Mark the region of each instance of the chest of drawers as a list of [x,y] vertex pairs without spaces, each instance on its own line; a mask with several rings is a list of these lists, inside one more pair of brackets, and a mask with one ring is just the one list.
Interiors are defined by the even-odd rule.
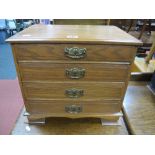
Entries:
[[36,123],[48,117],[67,117],[71,118],[90,117],[96,117],[101,118],[106,121],[117,121],[121,115],[121,109],[130,74],[130,67],[132,62],[133,62],[137,47],[142,44],[140,41],[114,26],[100,26],[58,25],[34,25],[6,40],[11,43],[15,60],[20,85],[28,117],[29,123]]

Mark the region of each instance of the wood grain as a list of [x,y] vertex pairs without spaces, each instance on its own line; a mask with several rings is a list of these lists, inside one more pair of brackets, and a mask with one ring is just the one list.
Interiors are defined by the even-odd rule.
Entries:
[[[47,82],[23,82],[23,88],[27,99],[35,98],[51,99],[68,99],[69,97],[65,94],[65,90],[68,90],[73,88],[80,89],[84,91],[84,95],[80,97],[79,98],[85,99],[120,99],[122,96],[124,92],[125,83],[121,82],[112,83],[100,82],[58,82],[52,83],[54,82],[45,83]],[[77,100],[78,98],[73,98],[75,99],[73,100]]]
[[[73,63],[59,63],[42,61],[35,62],[37,61],[33,61],[31,62],[19,62],[19,66],[21,71],[21,75],[22,81],[69,81],[105,81],[110,82],[108,81],[117,82],[125,82],[126,78],[127,78],[129,65],[121,64],[122,65],[116,64],[110,64],[102,63],[96,64],[92,63],[90,64],[86,62],[84,63]],[[80,68],[85,69],[85,73],[84,77],[77,79],[72,79],[67,76],[66,75],[66,69],[70,69],[73,68]]]
[[14,43],[16,42],[21,43],[25,42],[26,43],[32,43],[37,42],[42,43],[40,42],[60,43],[79,43],[86,44],[84,43],[93,44],[91,43],[100,44],[113,44],[126,45],[130,45],[137,46],[142,45],[142,42],[124,31],[115,26],[105,26],[85,25],[45,25],[37,24],[39,25],[34,25],[20,32],[8,39],[6,40],[9,42]]
[[[16,48],[16,52],[17,60],[52,60],[56,61],[57,60],[76,61],[111,61],[130,62],[133,58],[135,54],[136,50],[136,48],[135,47],[127,46],[121,46],[117,45],[113,46],[109,45],[90,45],[84,44],[86,45],[78,44],[15,44],[14,47]],[[86,56],[86,57],[79,59],[75,59],[77,60],[68,57],[64,55],[64,50],[66,47],[70,48],[72,47],[85,48],[87,49]]]
[[[100,119],[96,118],[84,118],[72,119],[60,117],[60,118],[55,117],[47,118],[46,121],[46,125],[30,125],[23,123],[28,121],[27,118],[27,117],[22,116],[25,110],[24,108],[18,119],[12,131],[12,135],[127,135],[128,133],[123,120],[121,116],[120,121],[121,126],[102,126],[101,123]],[[29,129],[31,130],[26,130]]]
[[111,113],[115,113],[120,112],[121,104],[120,105],[120,100],[97,100],[91,101],[93,100],[86,101],[80,100],[82,101],[67,100],[63,101],[65,100],[28,100],[26,101],[26,105],[28,108],[28,112],[31,114],[44,114],[55,113],[58,115],[63,115],[70,114],[66,112],[65,109],[66,106],[75,105],[80,105],[82,109],[82,111],[78,113],[72,113],[72,115],[91,114],[96,114]]
[[[142,44],[140,41],[119,29],[113,26],[85,26],[73,25],[75,26],[67,25],[66,26],[60,25],[51,26],[39,25],[35,25],[30,27],[6,40],[12,44],[19,79],[27,111],[31,112],[31,115],[27,118],[30,120],[39,119],[47,117],[67,117],[71,118],[90,117],[98,117],[115,121],[119,119],[120,115],[119,111],[121,110],[122,103],[128,82],[130,71],[130,66],[133,61],[136,51],[136,47]],[[86,48],[86,55],[84,58],[76,59],[70,58],[65,55],[64,50],[67,47],[72,48],[70,47]],[[84,109],[84,113],[78,115],[64,114],[63,111],[66,104],[75,104],[79,104],[83,103]],[[85,76],[80,79],[70,79],[66,77],[65,70],[75,67],[85,68]],[[84,95],[77,98],[71,98],[65,94],[66,90],[75,88],[79,90],[83,90]],[[114,101],[115,101],[120,104],[114,104]]]
[[37,114],[37,113],[29,115],[28,118],[31,121],[36,121],[34,120],[42,118],[55,117],[63,117],[75,119],[78,118],[102,118],[109,121],[118,121],[118,120],[122,115],[122,113],[120,112],[116,113],[109,113],[111,114],[107,113],[90,113],[84,114],[86,113],[77,115],[72,114],[68,114],[54,113],[43,113]]
[[138,81],[134,82],[130,82],[125,97],[123,104],[124,105],[124,109],[132,134],[141,135],[155,135],[155,96],[151,93],[147,87],[148,82],[143,82]]

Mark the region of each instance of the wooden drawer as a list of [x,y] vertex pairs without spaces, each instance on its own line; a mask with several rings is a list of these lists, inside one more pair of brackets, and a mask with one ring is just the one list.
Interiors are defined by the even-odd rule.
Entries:
[[128,75],[128,73],[129,65],[125,65],[100,63],[93,64],[91,63],[61,63],[43,62],[20,62],[19,64],[21,75],[22,81],[71,81],[71,80],[76,82],[76,81],[80,80],[85,81],[111,81],[115,82],[116,81],[121,81],[119,82],[125,81]]
[[122,96],[124,91],[125,85],[125,83],[121,82],[96,82],[54,82],[56,83],[51,82],[47,83],[43,82],[22,82],[25,96],[28,99],[40,99],[38,98],[45,99],[67,99],[72,98],[73,100],[84,99],[121,99]]
[[78,101],[68,100],[64,101],[60,100],[50,100],[52,101],[46,100],[29,100],[31,101],[26,101],[27,111],[31,114],[40,114],[44,113],[46,114],[50,113],[57,114],[71,114],[75,115],[80,114],[90,114],[99,113],[115,113],[120,112],[121,106],[120,101],[118,100],[103,100],[97,101],[99,100],[94,101],[90,100],[91,101]]
[[[16,44],[14,45],[16,56],[18,61],[21,60],[55,60],[53,61],[60,60],[66,60],[73,61],[73,60],[77,61],[81,60],[86,61],[115,61],[128,62],[132,61],[136,51],[136,49],[137,48],[128,46],[110,45],[95,45],[75,44]],[[77,59],[79,58],[72,58],[68,57],[69,55],[68,53],[66,56],[64,51],[66,47],[70,49],[74,47],[77,47],[81,49],[85,48],[86,49],[86,53],[85,53],[83,58]],[[78,56],[82,57],[82,54],[74,51],[74,55],[75,53],[77,57]]]

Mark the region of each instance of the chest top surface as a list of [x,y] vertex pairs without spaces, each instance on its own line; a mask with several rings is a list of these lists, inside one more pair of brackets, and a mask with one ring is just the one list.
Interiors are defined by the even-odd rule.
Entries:
[[53,43],[89,43],[108,44],[112,44],[133,45],[142,45],[142,42],[134,37],[115,26],[105,26],[99,25],[100,26],[91,25],[47,25],[37,24],[39,25],[34,25],[18,33],[11,37],[6,40],[7,42],[16,43],[42,42]]

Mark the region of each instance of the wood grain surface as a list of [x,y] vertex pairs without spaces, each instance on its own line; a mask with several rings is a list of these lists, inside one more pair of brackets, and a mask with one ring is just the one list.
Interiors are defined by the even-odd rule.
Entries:
[[113,82],[109,83],[103,82],[62,82],[52,82],[48,83],[44,82],[23,82],[23,87],[26,98],[29,99],[66,99],[70,98],[65,93],[66,90],[69,90],[74,88],[79,90],[83,90],[84,91],[83,96],[82,96],[78,98],[74,98],[72,99],[76,100],[80,98],[85,99],[121,99],[122,96],[124,92],[125,84],[126,83],[120,82]]
[[[112,45],[114,46],[108,45],[101,45],[75,44],[40,44],[36,43],[38,44],[15,44],[14,47],[16,51],[17,60],[52,60],[57,61],[55,60],[80,61],[110,61],[131,62],[135,54],[136,50],[136,48],[131,46],[126,46]],[[65,48],[73,48],[71,47],[86,48],[86,55],[84,58],[76,59],[70,58],[66,56],[65,56],[64,52]]]
[[77,119],[61,118],[54,117],[52,118],[47,118],[46,121],[46,125],[30,125],[23,123],[28,121],[27,119],[23,114],[25,110],[23,108],[23,111],[18,119],[14,128],[12,131],[12,135],[128,135],[128,132],[126,128],[123,120],[121,116],[120,121],[120,126],[102,126],[101,124],[101,120],[96,118],[81,118]]
[[31,114],[36,114],[34,113],[41,114],[47,114],[51,113],[59,115],[68,114],[65,109],[66,106],[70,106],[72,105],[79,106],[82,108],[81,112],[77,113],[72,113],[72,115],[90,114],[94,115],[93,114],[114,113],[120,112],[121,105],[121,101],[119,100],[86,100],[88,101],[82,100],[78,101],[69,99],[71,100],[68,100],[31,100],[27,100],[26,102],[27,112],[29,112]]
[[[121,115],[120,111],[129,78],[130,70],[130,66],[133,61],[136,51],[137,46],[142,44],[140,41],[114,26],[95,26],[63,25],[35,25],[11,37],[6,41],[11,42],[17,67],[18,75],[20,80],[20,84],[25,102],[30,101],[26,104],[26,109],[30,112],[29,121],[47,117],[67,117],[71,118],[88,117],[98,117],[113,121],[118,120]],[[79,67],[85,69],[85,76],[81,79],[69,79],[66,75],[66,69],[70,69],[74,67]],[[63,113],[66,106],[73,103],[80,104],[82,100],[84,112],[77,115]],[[74,48],[72,47],[82,48],[85,53],[83,57],[79,59],[71,58],[66,55],[65,50],[67,48]],[[117,100],[115,104],[108,102],[108,104],[104,104],[103,100]],[[75,92],[73,94],[83,94],[75,98],[71,98],[71,90]],[[79,50],[71,50],[76,58]],[[119,99],[119,104],[117,104]]]
[[[19,62],[19,66],[21,74],[22,81],[75,81],[73,82],[80,81],[105,81],[110,82],[108,81],[117,82],[125,82],[126,78],[127,78],[128,74],[129,65],[125,64],[114,64],[108,63],[110,64],[102,63],[89,63],[85,62],[80,63],[76,62],[66,63],[59,62],[59,63],[54,62],[40,61],[33,61],[31,62]],[[66,75],[66,71],[67,69],[71,69],[73,68],[77,68],[84,69],[84,77],[82,77],[78,79],[72,79]]]
[[69,114],[53,113],[43,113],[37,114],[39,113],[31,114],[28,116],[27,117],[30,123],[33,122],[34,122],[40,119],[45,119],[51,117],[62,117],[74,119],[81,118],[100,118],[106,121],[113,122],[117,123],[116,122],[120,119],[118,118],[122,117],[122,113],[120,112],[116,113],[86,113],[88,114],[84,113],[82,115],[82,113],[78,115]]
[[147,87],[147,83],[145,82],[130,82],[125,97],[123,104],[124,105],[124,109],[127,119],[130,129],[132,134],[143,135],[154,135],[155,133],[155,96],[151,93]]
[[142,42],[135,38],[130,35],[124,31],[120,29],[115,26],[105,26],[85,25],[47,25],[37,24],[39,25],[34,25],[20,32],[8,39],[6,40],[9,42],[19,42],[17,43],[26,42],[44,42],[59,43],[63,42],[72,43],[76,42],[79,43],[88,43],[93,44],[91,43],[106,44],[112,44],[131,45],[142,45]]

